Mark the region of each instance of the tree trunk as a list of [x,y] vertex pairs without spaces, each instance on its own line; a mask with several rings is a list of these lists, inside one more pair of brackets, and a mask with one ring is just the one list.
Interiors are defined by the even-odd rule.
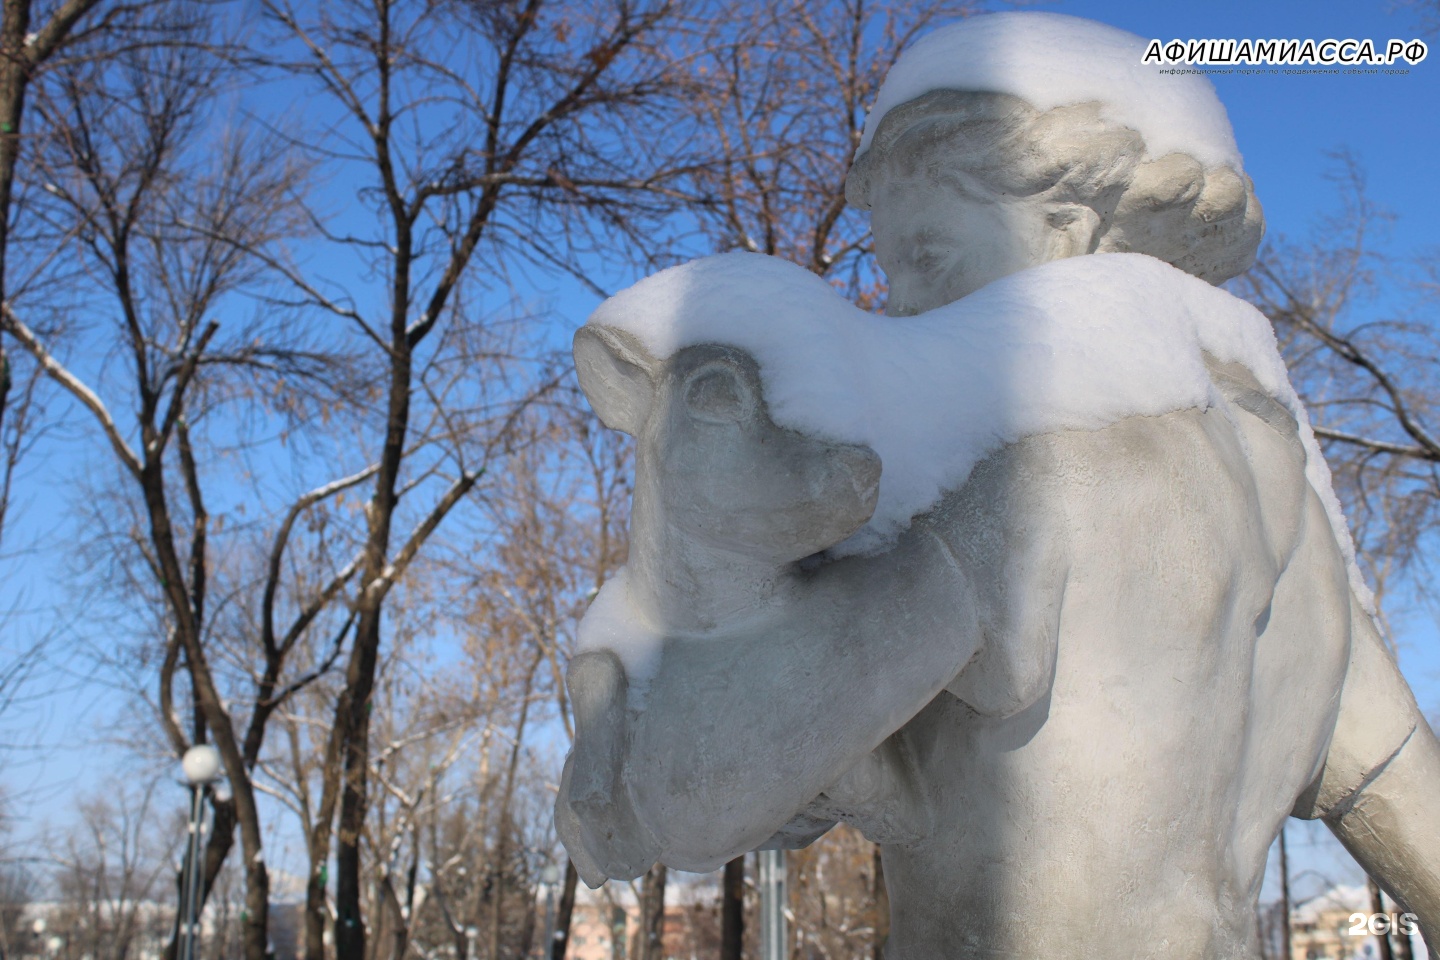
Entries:
[[397,247],[392,290],[386,431],[373,494],[367,505],[369,520],[356,637],[332,733],[343,751],[344,770],[336,844],[337,889],[336,960],[365,960],[366,933],[361,908],[361,858],[360,843],[368,802],[369,717],[381,639],[381,614],[391,581],[388,572],[390,539],[398,497],[397,490],[408,431],[413,370],[410,337],[407,330],[411,252],[407,236]]
[[187,593],[182,569],[175,552],[173,531],[166,501],[158,451],[148,452],[140,483],[151,525],[151,542],[155,549],[171,611],[174,615],[196,701],[204,715],[205,725],[212,733],[230,784],[244,857],[243,870],[246,882],[246,910],[242,937],[247,960],[268,960],[268,873],[263,855],[263,842],[254,790],[229,716],[216,687],[204,653],[201,638],[203,607]]
[[663,944],[665,907],[664,903],[667,868],[662,864],[656,863],[644,876],[640,901],[640,925],[636,937],[635,960],[664,960],[664,948]]
[[379,638],[379,614],[377,610],[362,615],[356,640],[357,657],[352,662],[352,677],[346,680],[351,695],[348,703],[339,825],[336,834],[336,918],[335,943],[337,960],[366,960],[366,927],[361,907],[362,887],[361,837],[368,804],[368,776],[370,701],[378,658]]
[[[0,24],[0,302],[5,296],[6,252],[8,244],[8,227],[14,174],[20,148],[20,130],[25,93],[29,78],[29,64],[24,52],[24,42],[29,29],[31,0],[3,0],[3,20]],[[0,425],[4,424],[4,415],[11,382],[8,360],[4,348],[4,339],[0,337]]]
[[720,960],[741,960],[744,934],[744,866],[745,858],[743,854],[726,864],[723,871]]
[[517,957],[526,960],[532,956],[536,924],[535,896],[533,889],[529,898],[522,929],[520,947]]
[[369,717],[368,698],[352,720],[345,757],[340,818],[336,835],[336,919],[335,942],[337,960],[365,960],[367,930],[361,906],[362,890],[361,874],[362,864],[360,844],[367,807]]
[[545,656],[543,646],[537,645],[536,654],[529,666],[523,682],[520,710],[516,723],[515,734],[507,767],[498,821],[499,826],[494,859],[495,864],[490,916],[490,932],[488,960],[499,960],[504,901],[509,877],[511,813],[521,747],[528,720],[528,713],[535,675]]
[[[369,719],[381,638],[380,625],[385,588],[384,573],[390,526],[396,501],[394,490],[400,461],[397,437],[403,439],[404,428],[395,424],[408,418],[408,398],[397,398],[392,394],[391,422],[375,492],[367,506],[372,519],[361,590],[362,600],[345,683],[337,702],[324,760],[321,798],[310,836],[311,877],[307,888],[306,933],[306,960],[324,960],[323,936],[327,915],[324,878],[337,806],[340,820],[334,832],[336,868],[335,951],[336,960],[366,960],[366,932],[361,907],[361,840],[368,799]],[[408,356],[403,364],[408,385]]]
[[545,947],[551,960],[565,960],[565,955],[569,940],[569,933],[572,920],[578,881],[578,874],[573,864],[567,857],[563,890],[557,912],[555,929],[552,943]]
[[502,818],[489,880],[482,888],[488,898],[488,947],[485,960],[499,960],[501,948],[505,896],[507,887],[506,864],[509,854],[508,844],[509,826],[502,807]]
[[1282,960],[1291,960],[1293,952],[1291,920],[1291,899],[1289,883],[1288,858],[1285,824],[1282,823],[1279,840],[1281,895],[1281,914]]
[[[1366,877],[1371,900],[1372,915],[1386,916],[1387,912],[1381,890],[1376,881],[1371,877]],[[1380,955],[1381,960],[1395,960],[1388,929],[1386,933],[1378,936]]]
[[[241,834],[242,850],[245,857],[244,870],[246,881],[246,911],[242,921],[242,942],[246,960],[270,960],[268,929],[269,883],[268,870],[263,857],[262,836],[252,787],[248,779],[242,775],[237,784],[232,776],[232,786],[237,798],[236,810]],[[232,735],[230,742],[232,752],[238,758]]]
[[885,882],[881,845],[875,844],[873,848],[872,896],[875,910],[875,920],[871,951],[873,960],[884,960],[884,949],[890,927],[890,909],[888,897],[888,889]]
[[322,854],[318,859],[319,865],[317,869],[317,859],[312,848],[310,859],[310,873],[306,889],[304,947],[306,960],[325,960],[324,935],[326,915],[326,883],[327,879],[325,867],[326,857]]

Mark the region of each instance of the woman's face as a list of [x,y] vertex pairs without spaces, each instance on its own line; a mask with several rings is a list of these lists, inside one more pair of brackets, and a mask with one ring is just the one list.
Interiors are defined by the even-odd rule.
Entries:
[[1050,260],[1088,251],[1089,237],[1081,239],[1073,228],[1079,215],[1072,204],[1057,204],[1037,196],[1015,197],[996,192],[971,175],[946,171],[943,176],[887,157],[871,185],[871,223],[878,261],[889,279],[889,315],[913,315],[952,302],[999,278]]

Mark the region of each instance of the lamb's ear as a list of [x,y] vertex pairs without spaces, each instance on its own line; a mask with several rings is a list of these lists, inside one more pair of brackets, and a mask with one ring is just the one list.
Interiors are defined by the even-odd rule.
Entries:
[[580,384],[590,403],[605,425],[633,436],[638,434],[649,414],[654,399],[656,363],[633,336],[611,328],[585,325],[576,332],[573,344],[573,353]]

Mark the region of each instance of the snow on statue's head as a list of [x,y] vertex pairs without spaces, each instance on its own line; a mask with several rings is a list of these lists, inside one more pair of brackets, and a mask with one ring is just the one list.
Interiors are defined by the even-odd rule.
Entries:
[[1226,114],[1207,78],[1197,75],[1161,73],[1161,67],[1143,63],[1146,42],[1135,35],[1092,21],[1053,13],[1007,12],[969,18],[930,33],[902,55],[889,72],[871,111],[845,193],[852,206],[871,210],[878,259],[890,279],[890,313],[913,314],[953,301],[997,278],[1038,263],[1091,252],[1146,253],[1217,285],[1249,267],[1264,230],[1262,211],[1243,167]]

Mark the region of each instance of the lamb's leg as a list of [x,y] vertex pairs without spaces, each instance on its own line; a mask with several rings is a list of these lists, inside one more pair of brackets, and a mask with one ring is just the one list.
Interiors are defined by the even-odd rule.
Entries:
[[[667,638],[641,710],[624,710],[624,672],[615,656],[598,650],[584,653],[569,667],[576,708],[576,746],[569,778],[556,802],[565,843],[579,842],[598,874],[629,879],[655,859],[691,871],[706,871],[765,843],[829,788],[841,791],[847,816],[873,809],[881,797],[864,797],[865,783],[883,789],[910,790],[908,781],[886,782],[891,756],[871,753],[929,702],[972,656],[979,638],[969,581],[936,535],[918,524],[885,556],[837,561],[797,586],[789,604],[774,617],[746,623],[731,636]],[[913,818],[889,810],[867,819],[876,834],[905,831]],[[826,825],[807,819],[786,842],[797,843]],[[837,784],[837,773],[859,765],[853,777]]]

